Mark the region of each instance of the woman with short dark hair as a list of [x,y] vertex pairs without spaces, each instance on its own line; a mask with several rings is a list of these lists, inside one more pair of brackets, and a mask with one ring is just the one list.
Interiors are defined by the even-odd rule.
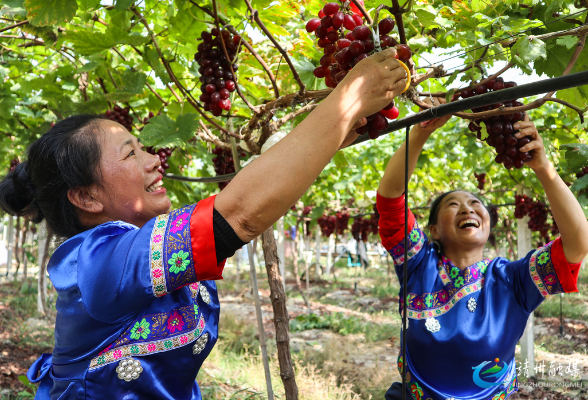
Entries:
[[[530,152],[533,158],[526,165],[532,169],[541,183],[549,201],[562,237],[514,261],[499,257],[492,260],[484,258],[483,251],[491,229],[490,214],[482,202],[473,194],[459,190],[443,194],[433,202],[428,225],[431,241],[418,226],[412,213],[408,215],[407,289],[408,294],[407,309],[406,354],[400,354],[398,360],[399,371],[406,365],[407,398],[440,400],[453,399],[504,400],[518,389],[514,352],[516,344],[523,333],[530,313],[539,306],[546,296],[577,291],[577,279],[581,263],[588,253],[588,224],[581,207],[546,156],[542,140],[529,116],[515,124],[514,129],[521,129],[516,138],[528,137],[534,139],[520,150]],[[404,261],[405,200],[404,186],[405,144],[392,155],[378,189],[377,206],[380,216],[380,233],[384,247],[393,255],[397,277],[403,283]],[[409,176],[414,172],[418,157],[430,135],[448,121],[450,116],[435,120],[429,127],[414,126],[410,133],[408,162]],[[385,395],[387,400],[402,399],[402,383],[394,383]],[[400,312],[402,316],[404,293],[400,289]]]
[[305,192],[339,148],[345,147],[359,137],[353,129],[366,124],[366,117],[382,109],[406,87],[406,74],[395,58],[395,50],[389,49],[369,57],[357,64],[331,94],[287,136],[240,172],[220,194],[168,213],[171,204],[162,183],[159,158],[144,151],[139,141],[118,123],[93,116],[73,116],[59,122],[28,148],[28,160],[18,165],[0,184],[0,208],[13,215],[32,215],[35,222],[46,219],[52,231],[68,239],[55,251],[48,265],[49,275],[58,294],[54,352],[40,357],[28,371],[29,381],[41,382],[36,399],[201,399],[200,390],[194,378],[218,338],[219,301],[214,280],[221,279],[225,260],[246,242],[258,236],[282,216]]

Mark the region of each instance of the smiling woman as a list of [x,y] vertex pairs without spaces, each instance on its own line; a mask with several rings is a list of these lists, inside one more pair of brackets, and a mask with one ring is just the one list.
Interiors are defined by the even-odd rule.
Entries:
[[[527,164],[535,173],[543,185],[562,237],[514,262],[504,258],[484,259],[483,252],[492,224],[489,212],[477,197],[465,191],[454,191],[442,194],[432,204],[428,227],[433,244],[418,225],[412,212],[408,214],[407,261],[407,316],[410,322],[406,332],[406,354],[399,354],[398,366],[407,368],[408,397],[438,400],[461,398],[485,400],[506,399],[518,389],[514,355],[516,344],[523,333],[529,315],[546,297],[557,293],[578,291],[576,283],[581,262],[588,252],[588,224],[579,204],[546,157],[541,139],[533,123],[527,120],[514,127],[521,130],[519,137],[530,136],[533,140],[526,150],[532,152],[533,160]],[[392,254],[400,282],[404,280],[405,222],[404,175],[397,173],[405,167],[405,143],[390,160],[378,189],[377,206],[380,216],[380,233],[384,247]],[[427,127],[415,126],[410,135],[408,167],[410,175],[414,171],[419,154],[430,135],[447,121],[448,117],[436,121]],[[402,385],[395,382],[385,395],[387,400],[402,399]],[[400,311],[402,315],[404,294],[401,288]]]
[[46,218],[50,229],[67,239],[54,253],[48,265],[49,274],[58,295],[54,350],[52,354],[43,354],[31,367],[27,375],[31,382],[41,382],[36,399],[149,399],[197,400],[202,397],[195,379],[202,364],[216,342],[218,335],[219,301],[214,280],[221,279],[225,260],[246,242],[256,237],[274,224],[304,193],[339,149],[359,137],[353,129],[366,124],[366,118],[386,105],[406,87],[406,75],[394,58],[395,50],[386,50],[362,60],[324,101],[282,140],[242,170],[220,194],[170,212],[170,201],[162,184],[159,158],[144,151],[139,141],[118,123],[93,116],[72,116],[58,123],[28,148],[28,160],[18,165],[0,184],[0,208],[13,215],[31,215],[36,223]]

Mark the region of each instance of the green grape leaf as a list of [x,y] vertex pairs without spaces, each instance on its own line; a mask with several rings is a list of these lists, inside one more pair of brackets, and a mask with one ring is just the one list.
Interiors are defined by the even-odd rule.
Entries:
[[0,7],[0,14],[8,16],[12,16],[25,17],[27,14],[26,8],[24,7],[23,0],[2,0],[0,3],[3,7]]
[[572,172],[578,172],[582,168],[588,165],[588,145],[580,143],[572,143],[568,144],[563,144],[559,146],[560,151],[565,149],[565,158],[567,162],[568,169]]
[[547,56],[546,47],[544,42],[536,38],[531,38],[523,34],[511,48],[511,52],[515,61],[519,67],[524,67],[529,70],[529,64],[539,58],[546,58]]
[[571,191],[577,192],[582,190],[588,187],[588,175],[585,175],[580,178],[576,180],[570,188]]
[[31,24],[35,26],[40,26],[57,25],[71,20],[75,15],[78,6],[75,0],[23,0],[27,10],[27,16]]
[[83,66],[78,69],[78,72],[87,72],[92,70],[96,68],[101,63],[94,61],[90,61]]
[[135,95],[142,93],[147,79],[146,75],[140,72],[133,72],[129,70],[122,75],[123,86],[119,87],[117,91],[106,94],[104,97],[110,101],[126,101]]
[[565,46],[567,49],[571,49],[577,45],[578,43],[578,39],[574,36],[565,36],[557,39],[556,42],[559,45]]
[[100,0],[77,0],[78,6],[82,11],[86,11],[97,8],[100,4]]
[[115,7],[115,9],[122,10],[130,8],[133,4],[134,4],[135,0],[116,0]]
[[141,132],[140,137],[142,142],[147,146],[153,146],[158,148],[165,147],[174,147],[178,146],[183,147],[187,141],[193,138],[197,121],[199,117],[196,113],[189,113],[179,116],[175,122],[166,115],[158,115],[150,119],[148,123]]

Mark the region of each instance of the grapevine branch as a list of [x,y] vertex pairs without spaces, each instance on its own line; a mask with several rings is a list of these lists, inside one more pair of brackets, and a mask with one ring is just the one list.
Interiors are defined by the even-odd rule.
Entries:
[[357,0],[351,0],[351,2],[355,4],[357,8],[358,8],[365,18],[369,25],[372,25],[373,21],[363,5]]
[[250,18],[254,19],[260,28],[264,33],[270,40],[276,48],[282,55],[288,64],[292,72],[294,79],[296,80],[300,87],[299,95],[303,95],[305,93],[306,85],[302,82],[300,77],[290,58],[285,50],[283,49],[264,24],[259,17],[258,11],[252,7],[249,0],[244,0],[251,14]]
[[2,28],[1,27],[0,32],[2,32],[13,29],[20,26],[28,24],[30,22],[27,20],[23,21],[22,21],[7,27]]
[[219,24],[219,20],[218,17],[216,0],[212,0],[214,13],[215,25],[219,32],[219,36],[224,53],[229,63],[229,67],[232,74],[234,78],[235,86],[236,90],[238,94],[247,106],[255,113],[257,112],[257,108],[252,105],[245,97],[241,91],[240,86],[237,81],[238,81],[237,77],[233,68],[232,62],[227,51],[224,38],[221,34],[221,28]]
[[399,36],[401,44],[407,44],[405,29],[404,27],[402,15],[405,10],[400,7],[399,2],[398,0],[392,0],[393,6],[393,14],[396,21],[396,24],[398,28]]

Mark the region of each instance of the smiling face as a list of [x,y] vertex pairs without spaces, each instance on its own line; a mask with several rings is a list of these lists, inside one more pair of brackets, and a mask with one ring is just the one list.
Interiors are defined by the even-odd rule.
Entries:
[[441,242],[445,249],[475,248],[484,246],[488,239],[491,226],[490,216],[487,210],[478,198],[467,192],[461,191],[449,193],[441,202],[438,209],[437,220],[435,224],[430,226],[430,231],[433,238]]
[[171,206],[171,202],[166,193],[166,189],[162,187],[162,175],[156,170],[160,165],[159,158],[142,150],[143,145],[121,125],[113,121],[101,120],[100,124],[101,157],[100,163],[101,185],[93,188],[93,193],[96,199],[103,207],[101,214],[107,220],[121,220],[141,227],[149,220],[168,211]]

